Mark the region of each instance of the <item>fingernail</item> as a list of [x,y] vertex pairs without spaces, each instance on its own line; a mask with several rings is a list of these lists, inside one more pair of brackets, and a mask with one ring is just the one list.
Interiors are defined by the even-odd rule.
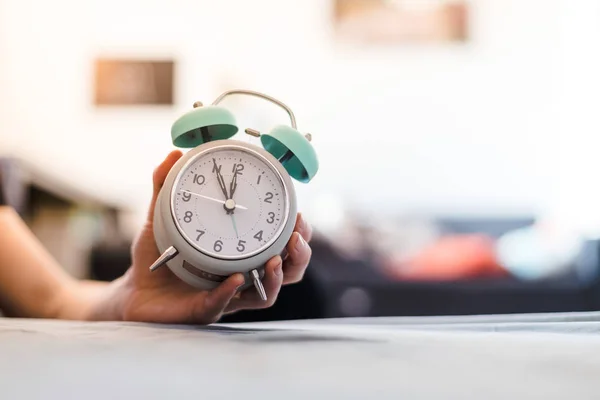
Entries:
[[306,222],[302,216],[303,215],[299,215],[299,220],[298,229],[299,233],[302,233],[306,231]]
[[239,290],[245,285],[246,281],[245,283],[245,278],[243,276],[239,276],[238,278],[237,276],[237,281],[238,279],[241,283],[237,286],[236,290]]
[[303,232],[305,232],[305,234],[308,230],[309,226],[308,222],[304,219],[301,220],[303,221],[302,226]]
[[298,239],[297,241],[296,248],[295,248],[298,252],[302,250],[306,245],[306,243],[303,238],[302,235],[298,235]]

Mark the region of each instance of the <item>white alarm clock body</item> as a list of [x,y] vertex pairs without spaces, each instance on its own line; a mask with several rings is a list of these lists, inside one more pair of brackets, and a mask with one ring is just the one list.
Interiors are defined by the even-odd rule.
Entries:
[[282,253],[292,234],[296,220],[297,208],[295,191],[290,177],[279,161],[267,151],[252,144],[234,140],[220,140],[203,144],[185,153],[171,169],[157,198],[153,224],[154,233],[159,252],[164,255],[171,251],[166,263],[175,275],[192,286],[201,289],[213,289],[233,273],[245,273],[247,286],[252,284],[251,270],[255,270],[263,277],[264,266],[269,259]]

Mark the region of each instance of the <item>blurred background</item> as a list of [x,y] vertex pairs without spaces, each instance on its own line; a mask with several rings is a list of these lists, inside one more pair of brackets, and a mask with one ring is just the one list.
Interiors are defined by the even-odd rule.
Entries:
[[[171,150],[170,124],[197,101],[208,104],[224,91],[239,88],[257,90],[280,99],[294,110],[301,132],[311,132],[320,160],[320,172],[310,184],[296,184],[300,209],[314,226],[313,261],[304,283],[286,289],[274,309],[234,316],[240,319],[558,311],[600,309],[598,234],[600,227],[600,190],[597,185],[600,75],[600,2],[579,0],[252,0],[150,0],[56,1],[0,0],[0,173],[3,195],[68,271],[79,278],[114,279],[129,266],[129,245],[145,219],[151,194],[152,171]],[[236,113],[240,128],[269,129],[272,124],[289,122],[279,109],[251,98],[233,98],[222,102]]]

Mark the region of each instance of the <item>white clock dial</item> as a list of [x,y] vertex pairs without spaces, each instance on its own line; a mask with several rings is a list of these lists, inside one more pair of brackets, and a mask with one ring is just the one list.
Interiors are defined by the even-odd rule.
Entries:
[[[267,160],[257,153],[242,147],[226,145],[197,154],[183,167],[175,182],[171,195],[172,213],[177,227],[188,242],[197,249],[213,257],[227,259],[245,258],[264,250],[278,237],[286,222],[289,208],[286,189],[279,173]],[[231,197],[232,185],[235,186]]]

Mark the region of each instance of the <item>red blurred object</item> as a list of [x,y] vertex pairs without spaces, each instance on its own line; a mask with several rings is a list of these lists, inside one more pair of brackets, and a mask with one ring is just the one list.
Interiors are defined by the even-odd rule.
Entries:
[[402,261],[390,260],[385,263],[387,272],[394,278],[400,280],[460,280],[487,277],[498,277],[507,276],[508,272],[498,263],[493,239],[483,235],[457,235],[445,237],[423,249],[414,256]]

